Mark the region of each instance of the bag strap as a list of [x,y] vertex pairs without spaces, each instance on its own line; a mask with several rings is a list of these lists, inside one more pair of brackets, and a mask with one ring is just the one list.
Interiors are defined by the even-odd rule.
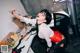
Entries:
[[37,36],[39,31],[38,26],[38,20],[36,20],[36,31],[37,35],[36,33]]

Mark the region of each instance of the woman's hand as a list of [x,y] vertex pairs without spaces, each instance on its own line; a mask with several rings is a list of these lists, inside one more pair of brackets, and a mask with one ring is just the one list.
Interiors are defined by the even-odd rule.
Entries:
[[15,18],[20,19],[22,16],[20,14],[19,15],[15,9],[11,11],[11,13]]
[[16,10],[12,10],[11,13],[13,15],[14,15]]
[[15,9],[11,11],[11,14],[14,16],[18,15],[17,14]]

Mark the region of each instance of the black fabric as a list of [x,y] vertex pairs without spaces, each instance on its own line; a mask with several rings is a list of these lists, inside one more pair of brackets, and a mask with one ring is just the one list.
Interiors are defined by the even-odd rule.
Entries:
[[41,40],[38,36],[35,36],[35,38],[33,40],[31,47],[34,52],[35,53],[46,53],[47,45],[46,46],[46,41],[45,40]]

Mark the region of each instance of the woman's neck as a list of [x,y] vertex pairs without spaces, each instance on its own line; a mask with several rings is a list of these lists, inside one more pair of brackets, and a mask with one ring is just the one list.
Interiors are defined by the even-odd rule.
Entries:
[[38,21],[38,23],[39,25],[45,23],[47,21],[45,20],[41,21]]

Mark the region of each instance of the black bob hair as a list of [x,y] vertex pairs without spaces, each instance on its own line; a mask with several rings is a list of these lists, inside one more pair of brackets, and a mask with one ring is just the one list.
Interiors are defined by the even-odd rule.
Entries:
[[51,13],[46,9],[41,10],[39,13],[45,13],[46,18],[46,22],[44,23],[49,24],[51,22],[52,18]]

